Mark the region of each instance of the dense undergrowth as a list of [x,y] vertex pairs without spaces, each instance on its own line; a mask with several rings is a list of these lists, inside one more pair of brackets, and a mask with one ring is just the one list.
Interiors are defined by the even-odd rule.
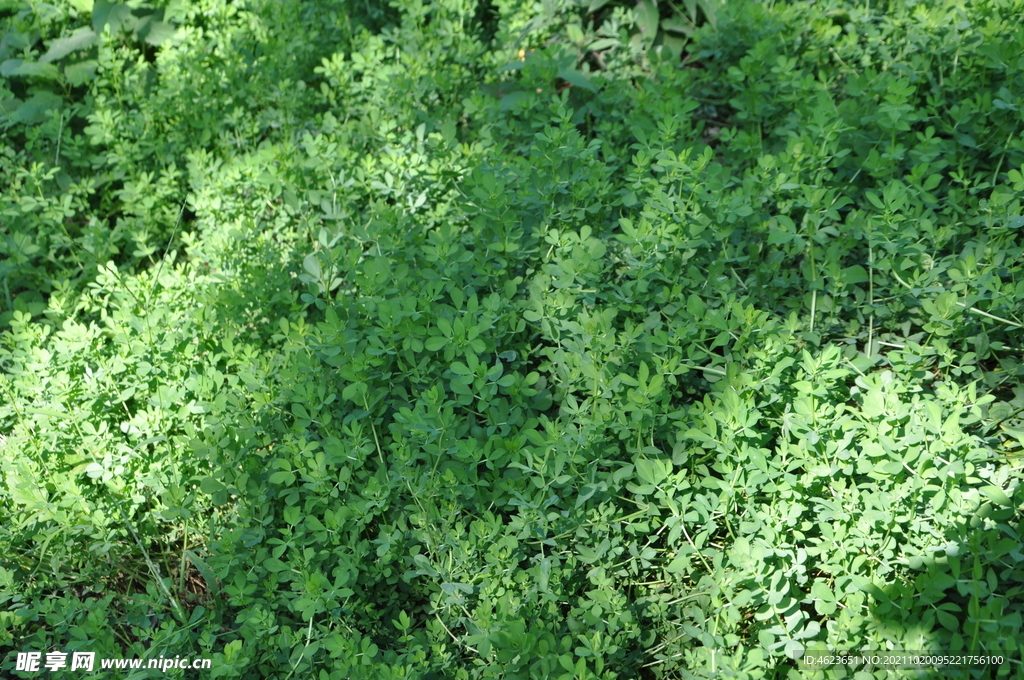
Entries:
[[[91,651],[102,657],[212,657],[208,678],[678,678],[846,677],[847,670],[808,671],[796,662],[808,650],[904,649],[998,654],[1003,664],[920,671],[919,677],[1022,677],[1024,368],[1022,242],[1024,42],[1020,2],[630,2],[399,0],[386,7],[359,1],[0,2],[0,178],[0,274],[4,283],[0,325],[0,643],[3,673],[16,678],[14,651]],[[105,673],[135,679],[164,675],[140,669]]]

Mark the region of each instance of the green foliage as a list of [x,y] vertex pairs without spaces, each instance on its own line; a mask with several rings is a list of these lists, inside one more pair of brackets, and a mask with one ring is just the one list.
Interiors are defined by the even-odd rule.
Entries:
[[[678,62],[685,47],[699,27],[706,25],[715,28],[720,4],[712,0],[683,0],[679,3],[668,0],[642,0],[632,3],[615,0],[545,0],[532,7],[503,0],[496,0],[498,23],[495,42],[502,46],[509,43],[515,48],[525,45],[539,46],[560,43],[571,46],[598,68],[619,71],[631,61],[645,60],[649,53],[653,58],[670,57]],[[625,61],[621,52],[628,54]]]
[[6,306],[0,318],[0,645],[22,651],[83,649],[104,657],[211,657],[213,678],[430,678],[803,677],[797,659],[809,650],[906,649],[1003,655],[1001,667],[942,669],[947,677],[1018,677],[1022,620],[1021,453],[1024,442],[1021,120],[1020,3],[550,3],[391,2],[114,2],[3,3],[1,266]]

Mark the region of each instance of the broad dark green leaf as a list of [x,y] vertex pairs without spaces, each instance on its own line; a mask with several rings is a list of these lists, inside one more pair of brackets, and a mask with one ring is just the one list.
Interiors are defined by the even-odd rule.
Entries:
[[12,122],[31,124],[39,123],[45,120],[49,111],[60,107],[64,100],[58,95],[48,92],[42,92],[35,95],[20,105],[16,111],[10,117]]
[[63,58],[72,52],[88,48],[95,44],[97,39],[97,33],[88,27],[84,27],[77,30],[69,36],[57,39],[51,42],[47,51],[40,59],[40,63],[49,63]]

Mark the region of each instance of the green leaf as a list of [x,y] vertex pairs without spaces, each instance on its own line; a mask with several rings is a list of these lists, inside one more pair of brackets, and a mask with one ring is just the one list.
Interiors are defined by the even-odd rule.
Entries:
[[952,312],[958,310],[957,302],[959,297],[953,292],[948,291],[939,295],[935,300],[934,305],[940,316],[944,318],[948,318]]
[[99,63],[95,60],[86,60],[65,66],[64,71],[65,78],[71,86],[80,86],[92,80],[95,76]]
[[425,555],[419,554],[413,556],[413,561],[418,568],[425,574],[436,578],[439,574]]
[[[59,79],[59,71],[54,64],[23,61],[13,68],[0,69],[6,71],[4,75],[12,77],[16,76],[25,77],[32,77],[55,81]],[[4,67],[10,63],[18,60],[9,60],[4,62]]]
[[871,595],[880,602],[889,602],[890,599],[881,588],[869,579],[862,576],[856,575],[851,578],[853,585],[859,590]]
[[17,98],[10,98],[4,99],[0,98],[0,115],[6,118],[10,118],[17,110],[23,102]]
[[22,409],[24,412],[69,420],[73,420],[70,414],[51,409],[32,407],[27,407],[27,406]]
[[454,361],[450,366],[450,370],[454,373],[458,375],[465,376],[472,375],[473,371],[467,366],[463,363],[458,361]]
[[590,499],[597,491],[601,490],[602,486],[591,484],[585,484],[580,490],[580,491],[575,504],[575,508],[578,509],[584,505],[586,501]]
[[794,639],[786,641],[783,650],[784,654],[791,659],[796,659],[802,656],[805,649],[804,645]]
[[1004,507],[1013,507],[1012,501],[1003,490],[998,487],[991,485],[979,488],[981,493],[988,497],[991,501]]
[[289,566],[279,559],[271,557],[262,564],[270,571],[275,573],[287,570]]
[[171,24],[161,21],[150,19],[139,25],[138,32],[138,37],[151,45],[158,46],[173,37],[176,32],[176,28]]
[[62,105],[63,99],[58,95],[48,92],[42,92],[25,101],[10,117],[11,121],[16,123],[35,124],[46,120],[49,111]]
[[367,391],[367,387],[365,383],[357,382],[359,383],[348,384],[343,390],[342,395],[343,399],[354,402],[358,405],[363,405],[363,401]]
[[815,580],[811,589],[811,595],[814,599],[814,606],[819,615],[830,616],[837,610],[837,605],[835,596],[831,588],[823,580]]
[[24,63],[23,59],[13,58],[15,59],[8,59],[0,63],[0,76],[7,77],[11,75],[14,71]]
[[648,44],[653,41],[657,34],[659,21],[659,13],[656,0],[640,0],[637,5],[634,11],[638,27],[644,35],[644,41]]
[[590,44],[587,48],[588,51],[599,52],[613,47],[620,46],[621,42],[615,38],[601,38]]
[[435,336],[428,339],[424,344],[424,345],[427,350],[432,352],[440,350],[448,344],[448,339],[440,336]]
[[582,88],[592,92],[597,92],[597,88],[593,85],[585,75],[571,68],[566,68],[559,71],[557,76],[574,86]]
[[75,51],[85,49],[95,44],[97,37],[96,32],[87,27],[82,27],[69,36],[57,39],[51,42],[48,50],[39,60],[40,63],[49,63],[58,60]]
[[768,233],[767,243],[770,245],[778,245],[788,243],[796,238],[796,234],[778,229],[773,229]]
[[652,460],[644,458],[637,458],[635,462],[637,474],[640,479],[643,483],[656,486],[663,482],[669,476],[671,469],[671,463],[661,460]]
[[662,31],[675,33],[682,37],[683,41],[694,33],[694,29],[690,23],[677,14],[675,17],[668,19],[662,21],[660,26]]
[[691,293],[687,300],[687,310],[689,314],[698,319],[702,318],[706,310],[706,305],[703,299],[696,293]]
[[225,486],[219,481],[209,476],[205,476],[200,482],[199,486],[203,492],[211,495],[225,489]]
[[531,95],[529,93],[521,91],[516,91],[502,97],[499,102],[498,109],[500,111],[507,111],[516,107],[519,103],[529,101]]
[[217,596],[220,592],[220,583],[214,572],[207,563],[191,550],[185,550],[184,553],[186,557],[193,565],[200,574],[206,584],[208,590],[212,595]]
[[272,484],[280,485],[287,487],[292,485],[296,478],[295,474],[289,471],[279,471],[270,475],[269,480]]
[[667,565],[666,570],[668,573],[675,574],[685,573],[689,569],[690,563],[690,558],[688,554],[679,554]]
[[1006,426],[1000,426],[1006,434],[1013,437],[1024,447],[1024,428],[1020,427]]
[[868,272],[861,265],[853,265],[842,270],[841,275],[841,279],[842,283],[848,285],[866,282],[869,280]]
[[306,255],[303,261],[303,267],[308,273],[316,279],[321,278],[321,264],[317,253],[311,253]]
[[935,611],[940,624],[949,631],[953,632],[957,632],[959,628],[959,623],[957,617],[950,613],[941,609],[936,609]]
[[451,144],[456,139],[457,129],[456,123],[451,120],[446,120],[441,126],[440,131],[446,143]]
[[105,26],[109,25],[112,33],[116,33],[126,23],[130,29],[134,19],[128,4],[113,3],[108,0],[96,0],[93,5],[92,18],[92,27],[97,34],[102,33]]

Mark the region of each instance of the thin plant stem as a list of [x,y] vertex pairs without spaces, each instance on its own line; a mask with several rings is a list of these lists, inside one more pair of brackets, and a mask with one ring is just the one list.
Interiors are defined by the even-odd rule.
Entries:
[[138,535],[130,519],[124,509],[119,499],[115,499],[115,501],[121,509],[121,513],[127,526],[142,554],[157,584],[171,603],[172,609],[179,618],[182,623],[187,623],[187,618],[176,599],[167,587],[162,578],[158,567],[153,561]]

